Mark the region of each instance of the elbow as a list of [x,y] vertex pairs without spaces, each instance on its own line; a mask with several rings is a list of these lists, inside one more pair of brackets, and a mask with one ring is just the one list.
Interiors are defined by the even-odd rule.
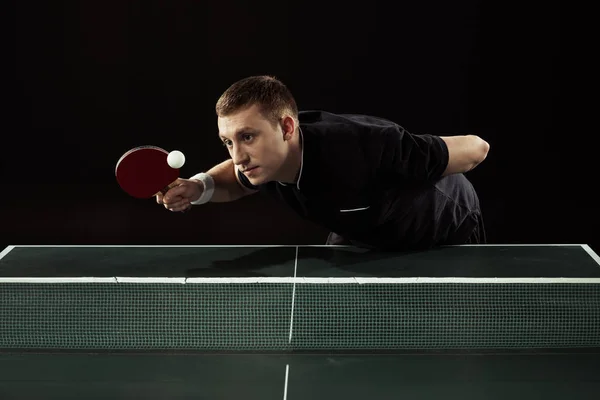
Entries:
[[479,141],[479,146],[478,144],[479,150],[479,154],[480,158],[479,163],[483,162],[486,158],[489,152],[490,148],[490,144],[486,141],[478,137]]
[[445,176],[456,173],[463,173],[471,171],[487,158],[490,148],[489,143],[478,136],[474,135],[464,135],[453,137],[444,137],[443,139],[447,144],[449,148],[449,160],[445,170],[442,176]]
[[473,135],[468,135],[471,140],[469,155],[463,168],[462,173],[471,171],[477,167],[481,163],[486,159],[489,152],[490,147],[489,143],[477,136]]
[[490,149],[490,146],[488,142],[477,136],[473,136],[474,144],[473,148],[474,148],[473,154],[474,158],[473,162],[474,166],[478,165],[486,159]]

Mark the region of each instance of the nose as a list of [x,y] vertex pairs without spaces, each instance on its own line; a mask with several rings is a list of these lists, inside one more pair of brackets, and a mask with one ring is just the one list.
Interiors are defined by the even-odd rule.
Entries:
[[248,157],[247,153],[243,150],[242,146],[238,146],[234,145],[231,151],[232,162],[233,161],[235,165],[243,165],[248,163]]

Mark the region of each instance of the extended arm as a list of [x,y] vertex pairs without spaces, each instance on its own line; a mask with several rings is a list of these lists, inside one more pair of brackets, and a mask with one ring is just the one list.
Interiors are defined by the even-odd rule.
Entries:
[[[229,202],[234,201],[246,196],[257,192],[257,191],[246,188],[239,180],[235,166],[232,160],[228,159],[208,170],[207,173],[214,179],[215,187],[214,193],[211,199],[211,202]],[[193,179],[191,180],[201,185],[203,184],[199,180]]]
[[449,136],[439,137],[446,143],[448,150],[448,164],[442,176],[445,176],[457,173],[463,173],[471,170],[485,160],[489,151],[490,146],[486,141],[475,135],[464,135],[460,136]]

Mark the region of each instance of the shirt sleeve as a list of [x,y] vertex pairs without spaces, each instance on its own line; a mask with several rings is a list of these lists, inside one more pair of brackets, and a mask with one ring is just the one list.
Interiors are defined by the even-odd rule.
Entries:
[[399,126],[383,129],[378,136],[381,140],[378,144],[380,158],[377,167],[378,174],[385,179],[401,179],[414,182],[423,181],[431,181],[439,179],[447,167],[449,156],[447,145],[439,136],[424,134],[418,135],[412,134]]

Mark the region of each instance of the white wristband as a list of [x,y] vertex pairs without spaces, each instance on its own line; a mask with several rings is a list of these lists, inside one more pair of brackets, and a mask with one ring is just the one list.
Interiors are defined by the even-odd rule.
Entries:
[[214,193],[215,186],[214,179],[208,174],[204,172],[197,174],[189,179],[196,179],[202,181],[204,189],[200,198],[196,200],[191,202],[192,205],[198,205],[206,203],[210,201]]

